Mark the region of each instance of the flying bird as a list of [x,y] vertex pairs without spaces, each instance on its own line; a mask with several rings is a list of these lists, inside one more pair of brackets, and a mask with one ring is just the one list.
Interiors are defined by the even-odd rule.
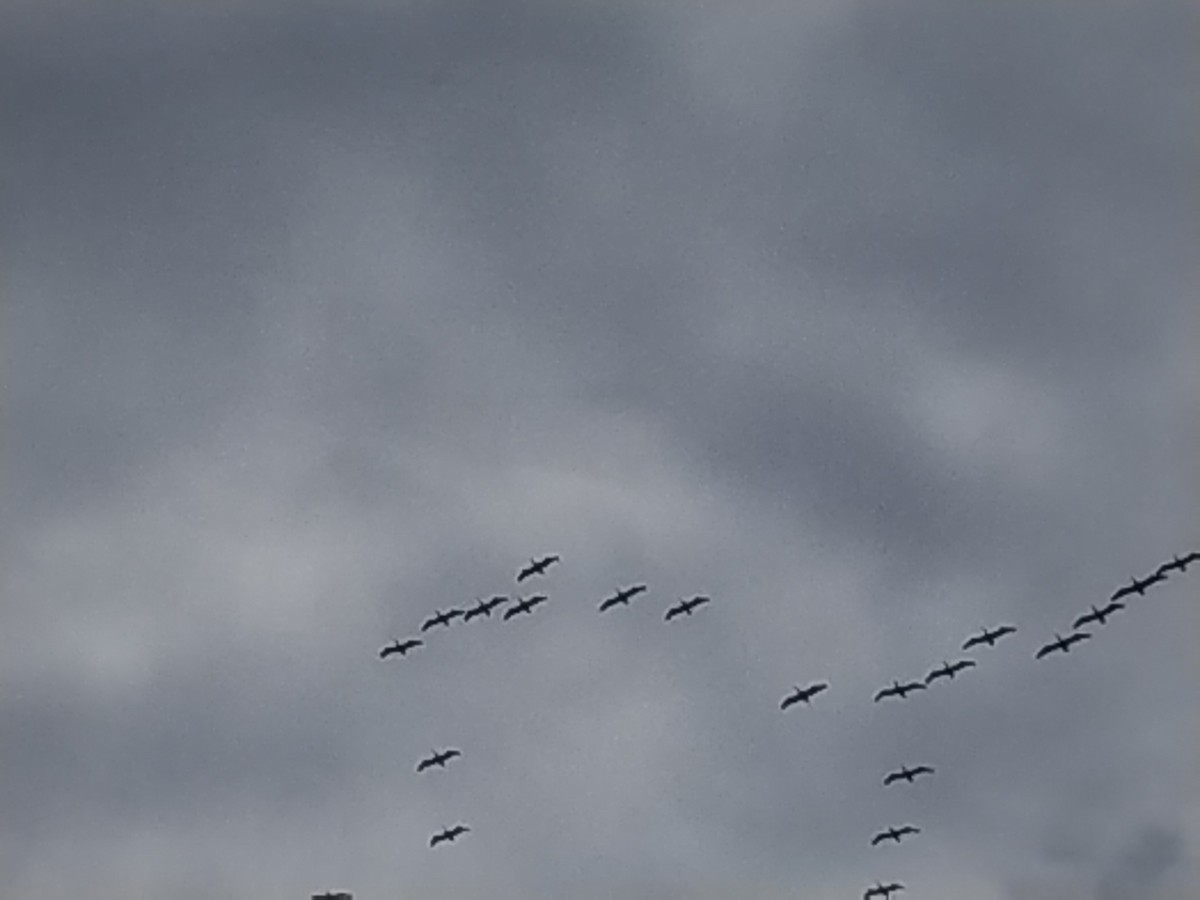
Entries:
[[805,688],[799,686],[795,686],[794,691],[783,699],[780,705],[780,710],[785,710],[794,704],[802,702],[808,704],[814,696],[824,691],[829,687],[828,683],[822,682],[812,684]]
[[603,612],[619,604],[628,606],[631,599],[637,595],[647,590],[647,586],[643,584],[639,584],[618,591],[612,596],[604,600],[599,606],[599,611]]
[[911,785],[919,775],[926,774],[932,775],[935,771],[934,768],[927,765],[920,765],[911,768],[903,766],[898,770],[886,774],[883,780],[884,787],[903,779]]
[[560,561],[559,555],[551,555],[535,560],[531,558],[530,563],[519,571],[516,580],[519,583],[532,576],[543,574],[553,564]]
[[898,828],[894,827],[890,828],[875,835],[871,841],[872,846],[876,846],[886,840],[891,840],[898,844],[900,843],[903,837],[909,834],[916,834],[920,833],[920,829],[911,825],[905,825]]
[[985,643],[990,647],[994,646],[998,640],[1008,634],[1015,633],[1017,629],[1013,626],[1007,625],[1003,625],[991,631],[984,627],[980,634],[970,637],[963,645],[962,649],[967,650],[974,646]]
[[454,608],[444,612],[439,611],[423,623],[421,628],[422,632],[426,631],[438,625],[445,626],[449,626],[453,619],[464,615],[464,611],[460,609]]
[[1104,626],[1108,617],[1118,611],[1126,608],[1125,604],[1119,601],[1113,601],[1099,609],[1094,605],[1090,605],[1090,612],[1079,616],[1072,625],[1072,629],[1078,629],[1087,624],[1094,622]]
[[443,829],[440,833],[431,836],[429,843],[431,848],[442,842],[453,842],[458,836],[471,830],[470,828],[462,824],[456,824],[455,826]]
[[534,608],[550,599],[545,595],[534,595],[519,601],[511,608],[505,612],[503,619],[506,621],[521,613],[531,614]]
[[477,600],[476,606],[469,609],[463,614],[463,621],[465,622],[482,615],[490,618],[491,613],[494,608],[507,602],[510,598],[502,596],[495,596],[486,601],[481,599]]
[[1131,578],[1131,583],[1116,590],[1109,599],[1115,601],[1135,593],[1144,597],[1145,590],[1157,583],[1166,581],[1167,577],[1161,568],[1155,573],[1143,579]]
[[919,690],[923,690],[928,689],[926,685],[920,682],[910,682],[902,685],[898,681],[894,681],[892,685],[883,689],[876,693],[873,701],[878,702],[883,699],[894,696],[904,700],[909,692]]
[[392,644],[383,648],[379,652],[380,659],[385,659],[390,655],[398,653],[403,657],[411,650],[424,644],[422,640],[414,638],[410,638],[402,642],[394,639]]
[[964,659],[956,661],[952,664],[944,660],[942,666],[933,670],[926,676],[925,681],[926,686],[939,678],[949,678],[953,680],[958,672],[971,667],[975,667],[977,664],[974,660]]
[[702,605],[711,602],[711,597],[698,595],[689,600],[681,600],[679,603],[667,610],[665,617],[665,621],[669,621],[680,614],[692,615],[693,610]]
[[890,898],[892,893],[898,892],[905,889],[904,885],[897,882],[893,882],[886,885],[877,882],[875,886],[868,889],[863,896],[864,900],[870,900],[874,897],[882,897],[886,900]]
[[1070,647],[1074,644],[1092,637],[1089,632],[1076,631],[1066,637],[1061,637],[1056,631],[1055,636],[1056,640],[1045,645],[1036,652],[1035,658],[1040,659],[1054,652],[1059,651],[1066,653],[1070,652]]
[[1174,570],[1185,572],[1189,564],[1196,562],[1200,562],[1200,552],[1190,552],[1181,558],[1177,555],[1173,555],[1172,561],[1163,564],[1158,567],[1155,574],[1160,574],[1164,575],[1168,572]]
[[440,768],[445,768],[447,762],[451,759],[462,755],[460,750],[451,748],[441,751],[433,751],[431,755],[419,761],[416,768],[417,773],[422,772],[429,768],[436,766]]

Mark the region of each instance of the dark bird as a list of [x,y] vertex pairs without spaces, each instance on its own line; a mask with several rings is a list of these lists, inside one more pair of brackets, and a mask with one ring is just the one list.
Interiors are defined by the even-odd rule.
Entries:
[[689,600],[681,600],[679,603],[667,610],[664,619],[668,621],[681,614],[687,614],[689,617],[696,608],[711,601],[710,597],[698,595]]
[[1064,653],[1068,653],[1072,645],[1083,640],[1090,639],[1092,635],[1087,632],[1076,631],[1066,637],[1061,637],[1056,631],[1055,636],[1056,640],[1040,648],[1035,655],[1035,659],[1040,659],[1054,652],[1059,651]]
[[534,608],[550,599],[545,595],[534,595],[519,601],[511,608],[505,612],[503,619],[506,621],[521,613],[531,614]]
[[423,623],[421,628],[422,632],[426,631],[438,625],[447,626],[456,618],[464,615],[463,610],[455,608],[444,612],[439,611]]
[[420,760],[415,770],[419,773],[429,768],[436,766],[440,768],[445,768],[446,763],[451,759],[462,755],[460,750],[449,748],[440,752],[434,751],[430,756]]
[[863,896],[864,900],[870,900],[874,897],[882,897],[886,900],[890,898],[892,893],[898,892],[905,889],[904,885],[897,882],[893,882],[886,885],[877,882],[875,886],[868,889]]
[[424,641],[414,638],[410,638],[402,642],[394,639],[392,644],[383,648],[379,652],[380,659],[385,659],[390,655],[398,653],[403,657],[411,650],[415,648],[423,645]]
[[890,828],[875,835],[871,841],[872,846],[876,846],[886,840],[891,840],[898,844],[900,843],[903,837],[909,834],[916,834],[920,833],[920,829],[911,825],[905,825],[898,828],[894,827]]
[[635,596],[647,590],[647,586],[643,584],[639,584],[618,591],[612,596],[604,600],[599,607],[599,611],[603,612],[619,604],[628,606],[631,599]]
[[1072,629],[1078,629],[1092,622],[1102,625],[1106,624],[1107,617],[1118,611],[1126,608],[1125,604],[1119,601],[1113,601],[1099,609],[1094,605],[1090,605],[1090,612],[1082,615],[1077,618],[1072,625]]
[[898,681],[894,681],[892,686],[880,690],[874,697],[874,701],[877,702],[888,697],[894,696],[904,700],[909,692],[919,690],[923,690],[928,689],[926,685],[920,682],[910,682],[902,685]]
[[527,578],[545,573],[549,566],[560,561],[559,555],[550,555],[537,560],[531,559],[529,564],[520,570],[515,580],[519,583]]
[[462,824],[456,824],[455,826],[448,828],[437,834],[431,836],[429,844],[431,848],[442,842],[453,842],[458,836],[471,830],[470,828]]
[[465,622],[482,615],[490,618],[491,613],[493,609],[502,604],[508,602],[509,598],[505,596],[495,596],[486,601],[481,599],[477,600],[476,606],[469,609],[463,614],[463,621]]
[[1163,564],[1158,567],[1155,574],[1165,575],[1168,571],[1177,570],[1181,572],[1185,572],[1189,564],[1196,562],[1200,562],[1200,552],[1190,552],[1181,558],[1177,555],[1173,555],[1172,561]]
[[795,686],[794,691],[783,699],[780,705],[780,710],[785,710],[797,703],[802,702],[808,704],[813,697],[827,689],[829,687],[828,683],[822,682],[815,683],[803,689],[799,686]]
[[898,770],[886,774],[883,780],[884,787],[902,779],[911,784],[920,774],[927,774],[931,775],[935,772],[934,768],[926,765],[921,765],[911,768],[903,766]]
[[1143,579],[1131,578],[1131,583],[1116,590],[1109,599],[1115,601],[1135,593],[1144,597],[1145,590],[1157,583],[1166,581],[1167,577],[1161,568],[1155,573]]
[[1017,629],[1009,625],[1003,625],[993,630],[989,631],[986,627],[982,628],[981,633],[970,638],[964,643],[962,649],[967,650],[974,646],[985,643],[990,647],[994,646],[999,639],[1008,634],[1015,633]]
[[933,670],[926,676],[925,681],[927,685],[940,678],[949,678],[953,680],[958,672],[971,667],[975,667],[977,664],[974,660],[965,659],[956,661],[952,664],[944,660],[942,666]]

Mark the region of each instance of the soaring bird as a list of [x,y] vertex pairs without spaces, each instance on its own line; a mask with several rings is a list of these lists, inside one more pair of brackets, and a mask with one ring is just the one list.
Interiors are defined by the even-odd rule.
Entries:
[[874,697],[874,701],[877,702],[888,697],[894,696],[904,700],[909,692],[919,690],[923,690],[928,689],[926,685],[920,682],[910,682],[902,685],[898,681],[894,681],[893,685],[880,690]]
[[429,844],[431,848],[442,842],[453,842],[458,836],[471,830],[468,826],[461,824],[456,824],[455,826],[443,829],[440,833],[431,836]]
[[1041,647],[1035,655],[1035,659],[1040,659],[1054,652],[1059,651],[1065,653],[1069,653],[1071,645],[1084,640],[1089,639],[1093,636],[1089,632],[1076,631],[1066,637],[1061,637],[1056,631],[1055,636],[1056,640]]
[[892,893],[898,892],[905,889],[904,885],[897,882],[893,882],[886,885],[877,882],[875,886],[868,889],[863,896],[864,900],[870,900],[874,897],[882,897],[887,900],[891,897]]
[[431,755],[419,761],[416,767],[418,773],[422,772],[429,768],[436,766],[440,768],[445,768],[446,763],[451,759],[462,755],[460,750],[451,748],[441,751],[433,751]]
[[410,638],[402,642],[394,639],[392,644],[383,648],[379,652],[380,659],[385,659],[390,655],[398,653],[403,657],[411,650],[424,644],[422,640],[414,638]]
[[871,841],[872,846],[876,846],[886,840],[891,840],[898,844],[900,843],[903,837],[909,834],[916,834],[920,833],[920,829],[911,825],[905,825],[898,828],[894,827],[890,828],[875,835]]
[[903,780],[911,784],[920,774],[934,774],[935,769],[927,765],[921,765],[911,768],[903,766],[898,770],[886,774],[883,780],[884,787],[900,780]]
[[516,580],[519,583],[532,576],[543,574],[553,564],[560,561],[559,555],[551,555],[535,560],[531,558],[530,563],[519,571]]
[[1190,552],[1181,558],[1177,555],[1173,555],[1173,559],[1169,562],[1163,564],[1158,567],[1155,574],[1160,574],[1164,575],[1168,572],[1174,570],[1185,572],[1189,564],[1196,562],[1200,562],[1200,552]]
[[438,625],[445,626],[449,626],[453,619],[464,615],[464,611],[460,609],[454,608],[444,612],[439,611],[423,623],[421,628],[422,632],[426,631]]
[[1116,590],[1109,599],[1115,601],[1135,593],[1144,597],[1145,590],[1157,583],[1166,581],[1167,577],[1161,568],[1155,573],[1142,579],[1131,578],[1131,583]]
[[1126,608],[1125,604],[1119,601],[1113,601],[1099,609],[1094,605],[1090,605],[1090,612],[1079,616],[1072,625],[1072,629],[1078,629],[1087,624],[1095,622],[1101,625],[1106,624],[1107,617],[1118,611]]
[[667,610],[664,619],[668,621],[681,614],[691,615],[694,609],[704,604],[711,602],[711,598],[706,596],[699,595],[687,600],[681,600],[679,603]]
[[463,621],[465,622],[482,615],[490,618],[492,610],[511,599],[505,596],[499,595],[486,600],[478,599],[475,607],[467,610],[463,615]]
[[506,621],[521,613],[531,614],[534,608],[550,599],[545,595],[534,595],[527,598],[520,600],[511,608],[506,611],[503,618]]
[[797,703],[802,702],[808,704],[814,696],[825,690],[829,687],[828,683],[822,682],[818,682],[803,688],[797,685],[792,693],[783,698],[780,705],[780,710],[785,710]]
[[956,677],[957,672],[978,665],[975,661],[969,659],[957,660],[952,664],[944,660],[942,666],[933,670],[926,676],[925,681],[927,685],[940,678],[946,677],[952,680]]
[[635,596],[647,590],[646,584],[639,584],[623,589],[619,590],[613,595],[602,602],[599,606],[599,611],[603,612],[619,604],[628,606],[631,599]]
[[984,627],[980,634],[970,637],[963,645],[962,649],[967,650],[974,646],[985,643],[990,647],[994,645],[999,639],[1008,634],[1015,633],[1017,629],[1013,626],[1007,625],[1003,625],[991,631]]

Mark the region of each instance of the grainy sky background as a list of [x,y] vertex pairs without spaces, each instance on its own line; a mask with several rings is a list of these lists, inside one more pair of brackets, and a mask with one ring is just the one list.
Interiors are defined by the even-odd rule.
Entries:
[[[905,881],[910,900],[1185,900],[1200,886],[1199,572],[1171,577],[1068,656],[1034,662],[1033,650],[1129,577],[1200,543],[1194,475],[1200,406],[1196,167],[1196,8],[1187,2],[609,2],[71,3],[7,2],[0,11],[0,120],[4,184],[0,522],[0,873],[12,898],[298,898],[333,887],[380,897],[857,897],[876,879]],[[375,655],[435,610],[514,590],[516,568],[543,551],[564,556],[541,585],[553,600],[527,619],[456,624],[403,661]],[[893,678],[921,677],[982,624],[1020,628],[961,678],[900,703],[872,704],[872,692]],[[777,711],[791,685],[824,678],[833,686],[810,707]],[[917,761],[937,766],[935,778],[883,790],[886,770]],[[868,846],[876,829],[909,821],[925,830],[900,848]],[[641,580],[652,588],[629,609],[595,612],[611,590]],[[663,609],[694,592],[715,598],[692,618],[664,624]],[[464,751],[445,772],[414,774],[417,759],[442,745]],[[428,850],[428,835],[459,820],[474,829],[455,845]]]

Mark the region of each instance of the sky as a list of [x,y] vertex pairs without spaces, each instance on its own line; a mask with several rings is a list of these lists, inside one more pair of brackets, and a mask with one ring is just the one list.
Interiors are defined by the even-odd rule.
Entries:
[[[1171,574],[1068,654],[1035,661],[1033,652],[1128,579],[1200,544],[1195,448],[1200,431],[1195,179],[1196,11],[1189,2],[987,3],[959,0],[381,2],[9,2],[0,7],[0,126],[4,190],[0,384],[0,856],[6,895],[24,898],[286,898],[344,889],[360,900],[403,897],[855,898],[878,880],[904,882],[910,900],[1185,900],[1200,887],[1200,570]],[[531,616],[453,623],[403,659],[376,655],[438,610],[534,591],[551,598]],[[871,702],[877,689],[957,658],[971,633],[1006,622],[1018,633],[970,654],[979,666],[903,701]],[[889,769],[923,762],[937,773],[912,785],[881,786]],[[900,846],[870,847],[875,831],[911,821],[923,830]],[[778,708],[794,684],[830,682],[809,707]],[[517,569],[545,552],[563,557],[545,576],[516,585]],[[418,759],[445,746],[463,751],[444,771],[414,772]],[[596,610],[617,587],[649,585],[626,609]],[[695,593],[713,602],[667,624],[663,611]],[[428,836],[459,821],[473,830],[431,851]]]

